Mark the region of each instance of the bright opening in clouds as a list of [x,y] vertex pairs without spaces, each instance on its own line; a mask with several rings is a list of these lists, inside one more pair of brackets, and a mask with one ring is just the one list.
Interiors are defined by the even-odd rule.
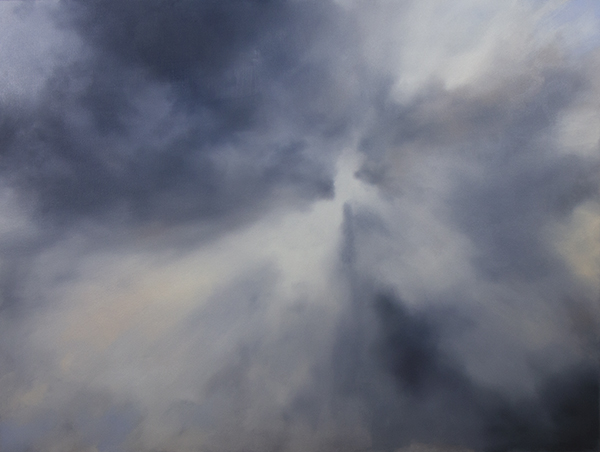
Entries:
[[600,8],[596,1],[394,0],[42,0],[0,2],[0,451],[5,452],[422,452],[597,451],[599,446],[600,254]]

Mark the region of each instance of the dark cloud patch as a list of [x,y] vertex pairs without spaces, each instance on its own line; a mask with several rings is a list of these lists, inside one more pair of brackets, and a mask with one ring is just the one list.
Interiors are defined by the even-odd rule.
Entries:
[[485,430],[486,439],[489,443],[488,450],[507,450],[592,451],[598,444],[600,419],[599,414],[599,385],[597,368],[589,366],[568,369],[556,375],[546,375],[540,378],[538,397],[530,400],[522,400],[511,408],[500,405],[493,407],[486,418]]
[[[596,366],[589,363],[563,369],[554,373],[540,372],[537,376],[536,393],[526,397],[514,397],[490,387],[483,386],[469,376],[460,359],[447,353],[440,347],[444,334],[443,326],[433,313],[410,310],[391,292],[380,292],[372,295],[368,309],[374,311],[378,324],[378,334],[347,330],[340,340],[344,343],[338,350],[345,353],[346,359],[334,361],[342,367],[339,375],[353,375],[337,382],[345,397],[357,397],[363,404],[363,414],[371,429],[374,450],[394,450],[414,442],[443,444],[495,452],[516,450],[539,451],[589,451],[597,445],[600,407],[598,374]],[[361,312],[362,317],[374,317],[368,312]],[[352,337],[361,337],[360,341],[353,341]]]
[[546,227],[571,213],[575,207],[585,200],[597,196],[597,161],[583,157],[560,155],[558,149],[547,138],[556,122],[559,112],[569,105],[581,83],[569,73],[549,75],[539,90],[519,108],[511,110],[511,118],[501,136],[494,144],[488,144],[489,148],[481,162],[480,171],[476,178],[466,178],[457,184],[456,192],[451,198],[453,213],[459,225],[476,244],[480,252],[476,266],[493,278],[508,275],[530,278],[545,276],[553,272],[558,260],[549,244]]
[[522,157],[509,158],[508,162],[491,165],[485,169],[481,179],[465,179],[460,183],[455,195],[456,208],[455,213],[459,224],[477,245],[479,252],[476,265],[484,273],[495,278],[505,275],[517,276],[527,279],[546,276],[554,272],[559,259],[548,243],[547,233],[544,229],[549,223],[559,220],[572,211],[579,203],[596,195],[597,189],[593,166],[583,159],[564,157],[549,161],[534,153],[532,163],[524,162]]
[[[375,221],[364,222],[370,216],[346,205],[341,248],[342,271],[348,278],[352,293],[347,309],[341,317],[336,344],[333,349],[332,405],[343,407],[351,401],[358,408],[363,424],[368,425],[373,450],[396,450],[414,443],[438,444],[491,452],[526,451],[588,451],[597,446],[600,406],[598,369],[593,357],[564,364],[549,365],[550,357],[539,357],[535,351],[525,352],[534,381],[532,390],[524,393],[515,392],[509,387],[489,384],[475,377],[467,364],[468,353],[453,348],[454,339],[462,334],[464,329],[478,329],[484,322],[481,309],[474,310],[468,300],[431,304],[426,298],[418,304],[408,304],[399,297],[395,289],[382,287],[382,283],[362,273],[364,252],[360,244],[364,234],[383,233]],[[481,331],[471,336],[471,340],[500,341],[507,340],[500,332]],[[511,367],[516,356],[497,356],[500,372]],[[511,325],[500,322],[508,333]],[[526,345],[515,343],[522,353]],[[450,298],[460,295],[447,293]],[[495,353],[491,348],[486,353]]]
[[221,72],[244,47],[250,45],[268,22],[269,13],[276,15],[273,3],[259,2],[179,2],[157,1],[148,4],[144,2],[132,2],[96,1],[92,2],[70,2],[66,4],[75,10],[78,25],[89,40],[110,54],[122,60],[123,64],[145,66],[158,77],[166,80],[191,79],[196,70]]
[[428,382],[429,378],[445,373],[440,368],[440,358],[438,348],[438,338],[435,331],[425,318],[409,314],[392,296],[383,294],[377,297],[375,301],[375,309],[381,321],[384,335],[379,353],[388,370],[401,385],[405,391],[418,395],[432,382]]
[[[42,214],[61,221],[93,216],[98,217],[115,210],[125,211],[132,221],[157,221],[167,223],[224,217],[235,212],[239,216],[264,209],[266,200],[286,199],[295,202],[333,196],[333,156],[338,152],[342,130],[354,114],[349,107],[354,94],[335,88],[343,72],[332,61],[341,60],[350,48],[344,43],[343,14],[330,3],[225,1],[129,2],[96,1],[92,2],[64,2],[56,15],[63,27],[75,28],[85,48],[75,62],[56,70],[36,103],[16,109],[4,105],[1,139],[3,176],[38,201]],[[326,100],[337,92],[346,104],[336,105]]]
[[[582,75],[568,69],[551,67],[514,80],[506,80],[501,88],[477,93],[465,88],[449,91],[433,83],[409,104],[399,104],[386,97],[377,106],[377,120],[361,142],[360,148],[367,158],[356,176],[391,193],[402,194],[414,181],[410,178],[398,178],[400,164],[410,165],[410,153],[418,153],[418,158],[433,156],[445,158],[453,154],[455,162],[448,164],[449,171],[453,172],[453,187],[443,196],[452,220],[476,245],[475,265],[483,274],[493,279],[510,275],[526,279],[543,277],[557,271],[560,259],[549,244],[547,227],[565,218],[583,201],[598,198],[598,161],[594,157],[563,153],[553,138],[559,116],[589,87]],[[449,169],[456,164],[458,169]]]

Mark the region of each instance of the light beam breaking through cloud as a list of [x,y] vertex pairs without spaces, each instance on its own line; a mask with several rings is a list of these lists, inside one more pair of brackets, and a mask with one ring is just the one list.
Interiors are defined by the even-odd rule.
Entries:
[[597,451],[599,434],[600,227],[600,35],[598,6],[589,1],[395,0],[56,0],[0,2],[0,451],[135,452],[529,451]]

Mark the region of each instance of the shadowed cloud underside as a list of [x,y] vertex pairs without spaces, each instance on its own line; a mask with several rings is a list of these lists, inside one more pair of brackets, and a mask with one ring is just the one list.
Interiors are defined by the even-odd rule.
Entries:
[[11,452],[318,452],[349,451],[591,452],[599,448],[600,190],[600,17],[593,2],[386,0],[53,0],[0,2],[0,450]]

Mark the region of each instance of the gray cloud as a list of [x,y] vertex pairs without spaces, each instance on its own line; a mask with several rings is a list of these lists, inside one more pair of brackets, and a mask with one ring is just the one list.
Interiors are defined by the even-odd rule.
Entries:
[[[343,69],[330,60],[340,60],[347,46],[337,24],[340,13],[327,3],[247,2],[156,2],[151,4],[98,2],[66,2],[57,13],[64,26],[74,26],[84,45],[80,58],[53,73],[34,106],[4,107],[2,141],[4,171],[38,201],[41,211],[60,220],[107,213],[107,209],[124,208],[135,220],[173,222],[226,215],[236,211],[251,210],[282,190],[288,200],[333,196],[331,156],[338,146],[336,139],[352,119],[352,97],[343,96],[341,105],[335,104]],[[328,47],[317,45],[328,40]]]
[[[12,63],[0,101],[0,447],[9,451],[394,451],[434,450],[511,451],[594,451],[600,422],[597,350],[598,242],[598,114],[597,55],[559,40],[559,25],[534,1],[519,8],[491,2],[459,2],[442,8],[436,2],[268,1],[159,1],[67,0],[7,7],[6,48],[0,58]],[[16,77],[38,61],[34,75]],[[28,41],[19,57],[15,43]],[[46,41],[46,48],[26,40]]]
[[[485,337],[498,341],[506,341],[505,332],[477,329],[490,321],[481,310],[475,310],[468,301],[439,304],[422,303],[420,307],[409,306],[390,289],[360,277],[353,262],[347,271],[353,287],[352,307],[339,331],[339,339],[334,354],[336,390],[345,398],[359,400],[364,422],[368,424],[373,437],[373,450],[393,450],[415,442],[467,447],[474,450],[593,450],[599,434],[597,365],[591,360],[570,364],[553,351],[548,357],[528,350],[525,360],[533,367],[534,391],[516,393],[513,388],[482,382],[469,367],[469,351],[456,347],[456,339],[472,329],[469,340],[480,341]],[[346,241],[344,249],[357,253],[355,242],[365,233],[364,222],[348,209],[345,221]],[[523,358],[518,355],[528,347],[522,343],[507,356],[495,356],[504,372]],[[558,368],[548,367],[548,360],[564,361]],[[509,328],[502,319],[491,317],[505,329]],[[527,379],[527,374],[520,374],[519,378]],[[536,303],[532,300],[521,299],[527,303]]]

